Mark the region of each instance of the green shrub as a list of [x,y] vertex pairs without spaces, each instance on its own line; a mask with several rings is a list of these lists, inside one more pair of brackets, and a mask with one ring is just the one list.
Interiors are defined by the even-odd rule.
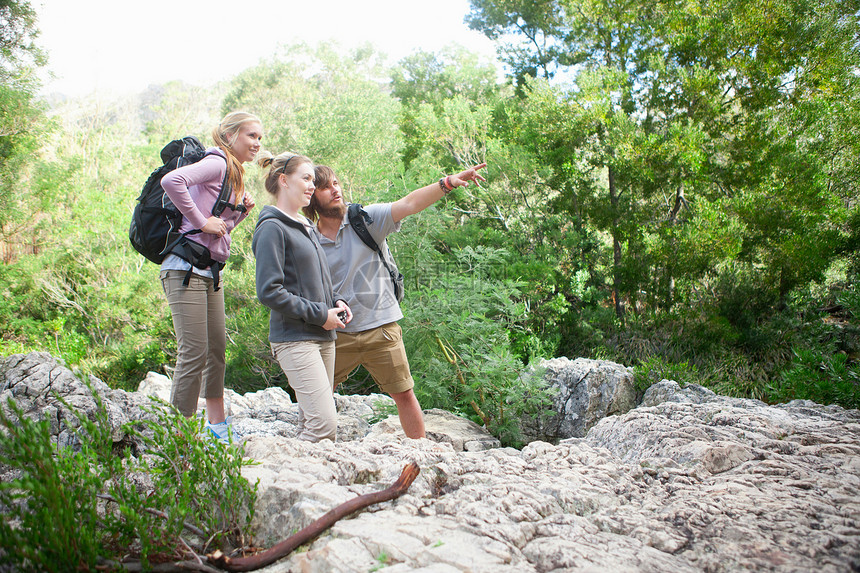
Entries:
[[782,374],[773,388],[773,398],[783,401],[795,399],[805,399],[824,404],[838,404],[846,408],[860,408],[860,365],[849,363],[848,356],[843,353],[828,355],[810,350],[796,350],[794,361]]
[[104,556],[104,545],[108,540],[98,528],[97,496],[109,471],[104,470],[105,436],[99,427],[78,452],[66,448],[57,448],[50,436],[51,420],[46,417],[37,421],[27,418],[11,399],[8,404],[9,414],[0,407],[0,452],[5,463],[21,477],[0,483],[0,511],[6,514],[0,523],[0,564],[20,570],[51,571],[93,570],[98,558]]
[[[182,557],[182,540],[189,524],[202,531],[195,547],[196,553],[208,553],[218,548],[228,552],[248,545],[256,495],[256,485],[252,486],[241,475],[241,467],[250,463],[243,459],[243,446],[227,447],[200,437],[203,421],[199,418],[184,418],[172,406],[161,402],[145,409],[153,416],[143,422],[143,428],[133,428],[130,433],[144,445],[143,456],[125,456],[123,472],[115,472],[106,491],[114,501],[109,507],[115,509],[113,524],[126,546],[139,542],[142,561],[147,562],[159,558],[177,559]],[[138,489],[141,482],[149,484],[144,496]]]
[[135,455],[130,448],[115,456],[106,411],[96,391],[92,391],[98,406],[94,421],[72,409],[79,426],[73,431],[79,443],[76,447],[58,447],[51,437],[51,419],[32,420],[10,399],[7,411],[0,410],[0,456],[16,477],[0,483],[0,509],[5,515],[0,525],[0,569],[55,571],[95,570],[97,564],[129,557],[138,558],[145,569],[159,562],[190,558],[189,551],[200,554],[219,548],[226,550],[249,545],[256,490],[241,475],[243,448],[212,444],[200,438],[201,420],[185,418],[167,404],[157,403],[148,409],[149,418],[135,427],[128,425],[123,429],[144,447]]
[[424,283],[411,292],[403,323],[405,341],[416,380],[415,392],[423,407],[441,408],[470,417],[508,445],[518,444],[520,419],[524,416],[539,417],[552,400],[537,378],[521,379],[522,361],[513,353],[510,334],[523,328],[526,314],[518,284],[512,281],[489,278],[488,270],[505,258],[504,250],[466,248],[454,253],[456,263],[436,267],[439,272],[434,277],[423,276]]
[[634,367],[634,374],[635,386],[639,392],[644,392],[652,385],[663,380],[672,380],[678,382],[682,387],[687,384],[698,380],[697,367],[686,362],[676,363],[666,362],[658,356],[652,356]]

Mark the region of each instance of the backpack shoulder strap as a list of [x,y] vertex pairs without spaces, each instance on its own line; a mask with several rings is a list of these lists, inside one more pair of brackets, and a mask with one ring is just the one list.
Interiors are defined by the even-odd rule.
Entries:
[[374,223],[372,217],[364,210],[362,205],[354,203],[349,205],[348,210],[348,218],[349,222],[361,240],[370,248],[376,252],[382,264],[389,274],[395,286],[395,293],[397,292],[398,272],[389,265],[381,249],[372,237],[367,229],[366,225]]
[[348,218],[349,222],[361,240],[372,250],[378,252],[380,251],[379,247],[368,231],[366,225],[373,222],[369,214],[363,209],[363,205],[356,203],[351,203],[348,208]]
[[229,183],[228,179],[229,167],[229,163],[227,159],[213,152],[210,152],[205,155],[217,155],[223,159],[227,165],[218,198],[212,210],[212,215],[218,217],[222,214],[226,207],[229,207],[235,211],[245,212],[246,210],[244,205],[234,205],[229,202],[232,194],[232,188]]

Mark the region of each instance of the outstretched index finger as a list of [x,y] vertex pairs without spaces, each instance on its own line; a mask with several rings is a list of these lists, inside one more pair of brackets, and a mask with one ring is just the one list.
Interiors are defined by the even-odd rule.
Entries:
[[483,176],[478,173],[478,169],[479,170],[487,166],[487,162],[486,164],[485,162],[480,164],[473,167],[472,168],[474,171],[475,178],[476,180],[480,180],[486,182],[486,180]]
[[475,180],[486,181],[486,179],[479,174],[478,170],[483,168],[488,165],[485,163],[481,163],[466,170],[460,173],[458,177],[462,180],[466,182],[470,180]]

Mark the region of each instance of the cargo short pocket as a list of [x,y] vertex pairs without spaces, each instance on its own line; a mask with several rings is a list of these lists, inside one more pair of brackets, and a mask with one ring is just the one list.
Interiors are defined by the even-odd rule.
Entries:
[[397,342],[401,340],[402,336],[402,330],[398,323],[395,322],[381,326],[380,331],[383,337],[387,340],[393,342]]

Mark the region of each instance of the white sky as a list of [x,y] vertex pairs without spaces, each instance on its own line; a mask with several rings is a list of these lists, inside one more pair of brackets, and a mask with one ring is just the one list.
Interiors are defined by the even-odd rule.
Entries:
[[469,0],[439,0],[416,2],[412,0],[233,0],[33,0],[32,4],[39,15],[39,44],[49,52],[48,68],[58,77],[45,81],[43,92],[79,96],[95,93],[129,93],[141,91],[151,84],[179,80],[199,86],[226,79],[276,54],[278,47],[301,41],[312,43],[334,40],[344,48],[351,48],[369,42],[388,55],[390,64],[417,50],[436,51],[447,45],[457,43],[472,51],[494,57],[495,51],[492,43],[482,35],[467,28],[463,21],[469,10]]

